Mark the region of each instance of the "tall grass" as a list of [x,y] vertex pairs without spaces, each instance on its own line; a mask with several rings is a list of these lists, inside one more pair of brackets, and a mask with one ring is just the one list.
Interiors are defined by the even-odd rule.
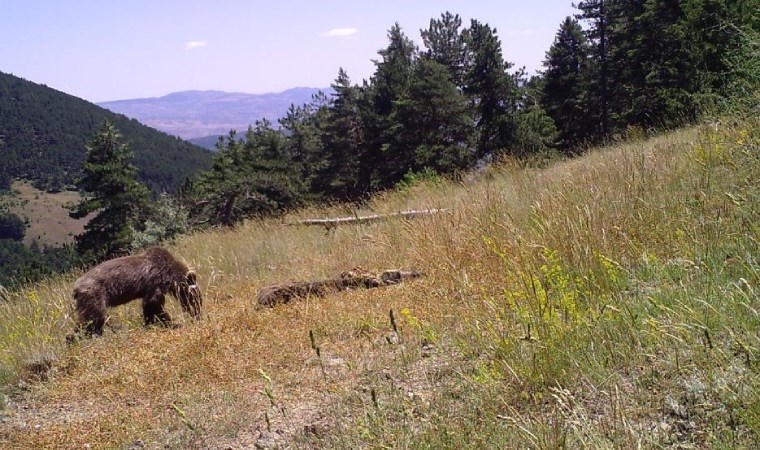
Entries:
[[[19,376],[32,380],[30,409],[16,409],[0,427],[0,442],[9,447],[124,447],[139,438],[150,447],[242,447],[268,443],[321,448],[658,448],[665,447],[752,448],[760,438],[760,388],[757,358],[760,341],[758,238],[760,125],[747,121],[693,128],[590,152],[581,158],[529,169],[509,161],[462,181],[418,180],[375,199],[358,212],[340,206],[299,211],[283,220],[252,221],[235,230],[206,232],[177,241],[171,249],[199,272],[205,296],[205,320],[173,330],[143,329],[136,306],[114,310],[113,333],[66,348],[61,341],[72,325],[68,293],[74,276],[48,280],[0,304],[0,333],[6,386],[15,386]],[[423,279],[387,288],[350,291],[321,299],[311,298],[270,309],[255,308],[256,289],[274,282],[320,278],[357,266],[372,270],[411,266],[426,273]],[[286,225],[300,218],[397,211],[410,208],[445,208],[446,212],[409,222],[400,220],[329,230]],[[25,375],[38,354],[54,361],[44,382]],[[183,322],[182,313],[174,305],[171,313]]]
[[43,283],[30,286],[20,292],[0,292],[0,368],[0,385],[5,386],[11,384],[20,376],[46,376],[40,370],[44,371],[64,349],[62,332],[70,320],[69,315],[68,280],[58,277]]
[[[757,443],[760,390],[757,376],[758,320],[757,274],[758,230],[758,134],[756,122],[732,127],[708,127],[665,135],[646,142],[632,142],[538,171],[507,169],[501,181],[487,182],[482,197],[468,197],[455,223],[433,222],[416,237],[415,247],[437,258],[426,266],[446,263],[441,269],[449,300],[460,297],[467,308],[445,327],[459,351],[471,356],[463,378],[469,381],[469,395],[444,396],[429,411],[429,427],[416,422],[393,433],[379,433],[380,442],[411,434],[420,436],[393,445],[415,448],[461,447],[477,443],[485,447],[563,447],[622,448],[678,445],[706,447],[751,448]],[[461,402],[476,409],[462,412]],[[399,427],[383,421],[378,427]]]

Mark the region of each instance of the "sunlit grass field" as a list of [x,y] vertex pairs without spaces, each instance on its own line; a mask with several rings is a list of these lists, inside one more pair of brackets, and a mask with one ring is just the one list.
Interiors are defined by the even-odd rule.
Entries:
[[0,207],[7,207],[9,211],[28,221],[28,227],[25,231],[24,243],[30,245],[35,241],[41,246],[59,247],[65,244],[70,244],[74,242],[74,236],[82,233],[87,219],[76,220],[69,217],[69,209],[81,199],[78,192],[66,191],[55,193],[47,193],[33,187],[31,183],[17,181],[12,184],[11,194],[0,196]]
[[[0,448],[14,448],[354,448],[757,448],[760,438],[760,262],[760,122],[723,122],[648,137],[640,136],[575,159],[528,166],[508,161],[458,181],[428,180],[379,196],[358,211],[340,206],[299,211],[279,220],[250,221],[237,229],[211,231],[186,237],[169,248],[199,273],[205,299],[204,320],[193,324],[172,300],[171,314],[184,326],[176,329],[142,328],[139,304],[115,309],[104,337],[65,346],[65,337],[72,329],[71,289],[76,273],[48,280],[19,292],[7,292],[0,306],[0,354],[4,392],[0,424]],[[325,278],[356,266],[373,271],[414,267],[426,276],[394,286],[354,290],[262,309],[256,307],[256,290],[272,283]],[[439,207],[446,211],[410,221],[400,219],[331,229],[290,225],[299,219],[347,216]]]

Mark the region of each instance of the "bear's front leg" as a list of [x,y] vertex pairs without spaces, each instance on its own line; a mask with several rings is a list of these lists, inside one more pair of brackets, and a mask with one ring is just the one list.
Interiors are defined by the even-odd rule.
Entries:
[[147,296],[143,300],[143,308],[144,324],[146,325],[157,324],[165,326],[171,326],[171,318],[164,308],[165,296],[160,290],[156,290],[155,292]]

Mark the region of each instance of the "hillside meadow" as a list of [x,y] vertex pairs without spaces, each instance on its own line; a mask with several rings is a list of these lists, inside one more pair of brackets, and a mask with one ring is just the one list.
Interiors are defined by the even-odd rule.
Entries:
[[[78,273],[53,278],[19,292],[6,292],[0,307],[0,354],[4,394],[0,420],[0,448],[756,448],[760,439],[760,262],[760,122],[728,120],[651,137],[640,135],[574,159],[525,166],[508,161],[458,182],[427,180],[378,196],[357,212],[338,206],[297,211],[280,220],[251,221],[236,229],[204,232],[177,241],[169,248],[199,272],[205,300],[204,320],[193,324],[171,299],[172,315],[184,326],[174,329],[142,328],[139,304],[115,309],[105,336],[66,346],[64,337],[72,330],[71,286]],[[256,290],[273,283],[324,278],[355,267],[373,271],[414,267],[426,276],[394,286],[354,290],[257,309]],[[331,229],[287,225],[299,219],[382,213],[425,208],[446,208],[444,212],[411,221],[397,220]]]
[[54,193],[47,193],[36,188],[29,182],[15,181],[12,186],[10,195],[0,196],[0,206],[7,207],[9,211],[28,221],[28,226],[25,231],[24,243],[30,245],[35,241],[41,246],[59,247],[65,244],[70,244],[74,242],[74,236],[83,232],[87,219],[73,219],[69,217],[69,209],[78,203],[81,198],[79,192],[65,191]]

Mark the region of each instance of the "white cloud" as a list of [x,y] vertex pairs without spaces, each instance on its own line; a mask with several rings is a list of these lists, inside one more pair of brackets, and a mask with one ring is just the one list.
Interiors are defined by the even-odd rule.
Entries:
[[338,37],[350,37],[355,35],[359,32],[357,28],[335,28],[320,34],[321,37],[329,38]]
[[185,47],[187,50],[191,50],[204,47],[207,45],[207,41],[190,41],[185,43]]

